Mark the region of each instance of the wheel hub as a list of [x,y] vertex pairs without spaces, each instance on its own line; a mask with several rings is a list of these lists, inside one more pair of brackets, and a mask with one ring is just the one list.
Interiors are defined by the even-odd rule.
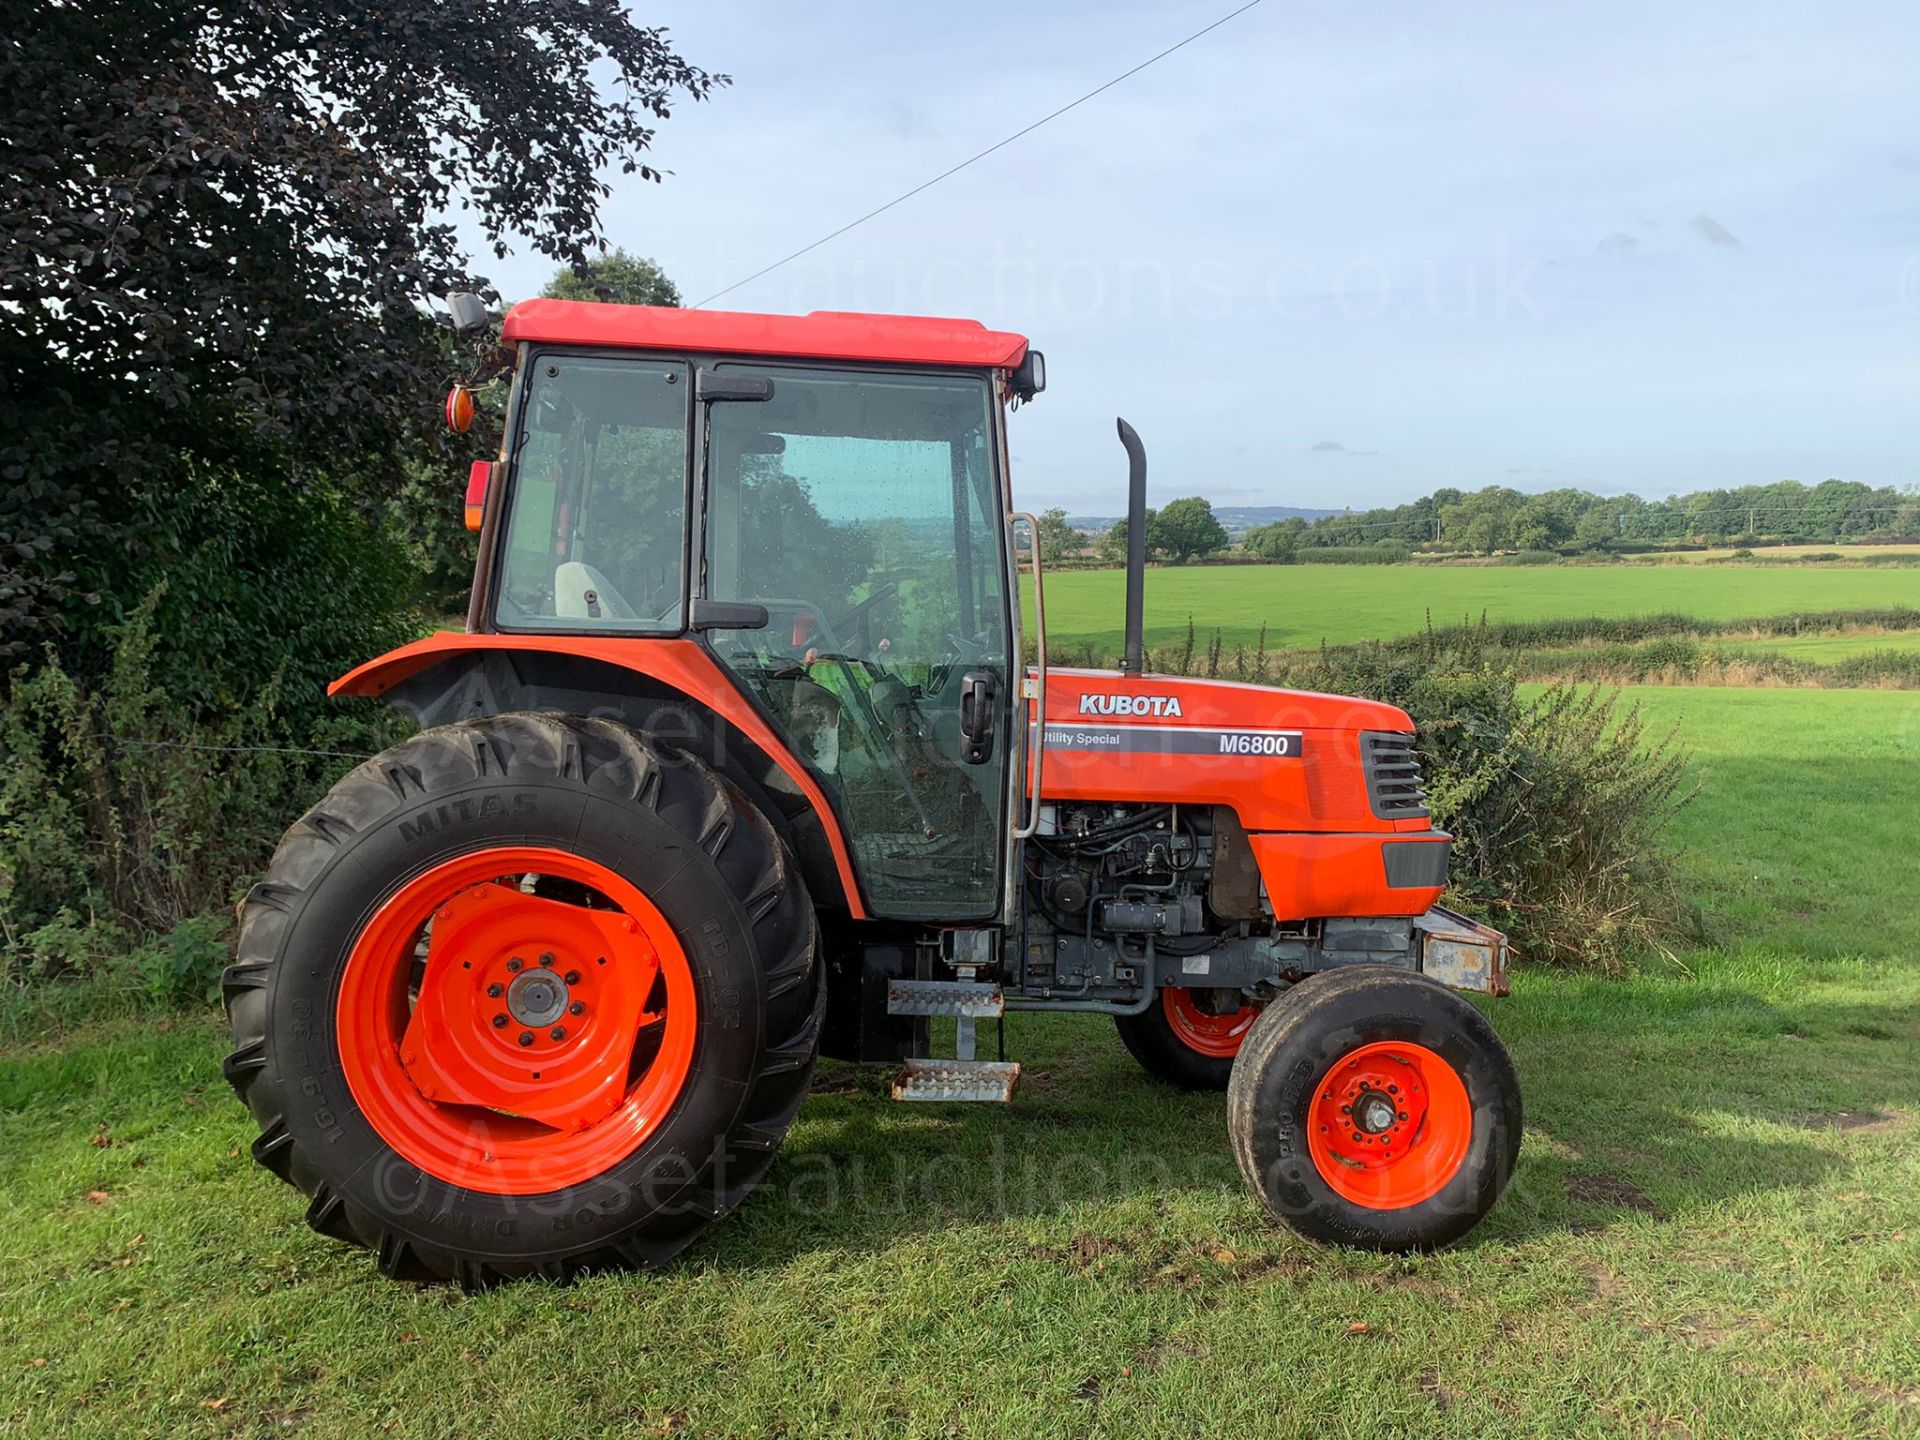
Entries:
[[1351,1106],[1357,1128],[1371,1135],[1379,1135],[1391,1129],[1395,1122],[1396,1108],[1388,1096],[1379,1091],[1369,1090],[1362,1094]]
[[1322,1144],[1334,1163],[1361,1170],[1379,1170],[1406,1156],[1420,1137],[1426,1115],[1426,1091],[1417,1068],[1377,1045],[1350,1056],[1324,1079],[1315,1106],[1316,1127]]
[[443,1105],[471,1105],[521,1116],[560,1130],[582,1130],[611,1114],[625,1100],[637,1032],[655,1019],[644,1010],[659,970],[659,955],[635,921],[624,914],[541,898],[508,884],[483,883],[460,890],[433,912],[425,973],[400,1045],[401,1061],[420,1096]]
[[549,970],[537,969],[522,972],[507,986],[505,998],[508,1012],[512,1018],[523,1026],[544,1027],[553,1025],[565,1015],[570,1001],[570,990],[563,979]]
[[1367,1207],[1390,1209],[1421,1203],[1442,1189],[1463,1163],[1473,1130],[1472,1111],[1460,1074],[1439,1054],[1414,1042],[1386,1041],[1362,1045],[1337,1060],[1321,1080],[1308,1107],[1308,1150],[1322,1178],[1342,1197]]

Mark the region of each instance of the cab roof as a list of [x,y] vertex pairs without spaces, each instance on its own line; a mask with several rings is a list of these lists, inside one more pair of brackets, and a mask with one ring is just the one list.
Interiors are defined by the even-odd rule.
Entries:
[[823,311],[797,316],[535,299],[513,306],[502,327],[502,341],[811,359],[851,360],[984,368],[1012,368],[1024,358],[1029,344],[1023,335],[989,330],[974,320]]

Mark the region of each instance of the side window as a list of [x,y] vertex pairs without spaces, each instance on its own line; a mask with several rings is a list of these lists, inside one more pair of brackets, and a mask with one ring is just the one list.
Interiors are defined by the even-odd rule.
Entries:
[[714,652],[758,697],[840,805],[870,899],[880,915],[968,918],[995,914],[1001,891],[1002,812],[1011,721],[999,719],[992,744],[977,749],[962,742],[963,697],[971,691],[1010,715],[1003,553],[993,490],[991,391],[985,377],[768,368],[775,392],[767,402],[714,405],[707,426],[706,595],[766,606],[770,622],[762,629],[716,632]]
[[685,365],[650,359],[610,360],[538,355],[525,398],[507,523],[506,558],[495,618],[507,628],[568,628],[672,633],[684,619],[688,390]]

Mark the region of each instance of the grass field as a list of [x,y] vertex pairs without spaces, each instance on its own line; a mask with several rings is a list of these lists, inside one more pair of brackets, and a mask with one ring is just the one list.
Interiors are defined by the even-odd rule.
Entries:
[[[1795,559],[1810,555],[1839,555],[1848,561],[1893,556],[1920,560],[1920,545],[1889,543],[1885,544],[1811,544],[1762,547],[1751,552],[1757,559]],[[1732,559],[1737,551],[1732,546],[1695,551],[1673,551],[1654,558],[1654,563],[1697,563]]]
[[[1619,617],[1674,612],[1713,619],[1920,603],[1920,577],[1908,570],[1834,567],[1547,566],[1517,567],[1308,566],[1155,567],[1146,576],[1146,638],[1149,649],[1181,645],[1191,616],[1202,643],[1218,627],[1228,647],[1256,644],[1263,624],[1271,651],[1405,636],[1433,623],[1575,616]],[[1103,653],[1119,652],[1123,619],[1124,574],[1119,570],[1057,571],[1045,582],[1050,649],[1063,654],[1092,642]]]
[[1823,664],[1878,651],[1890,651],[1909,654],[1920,653],[1920,630],[1888,633],[1851,633],[1746,639],[1733,642],[1736,648],[1771,651],[1791,658]]
[[1681,724],[1702,789],[1678,822],[1690,869],[1725,931],[1718,949],[1653,963],[1624,983],[1530,972],[1494,1011],[1527,1088],[1527,1142],[1512,1191],[1470,1243],[1435,1257],[1395,1259],[1313,1249],[1263,1221],[1231,1170],[1220,1098],[1179,1095],[1146,1081],[1103,1021],[1060,1017],[1018,1023],[1009,1038],[1031,1081],[1011,1111],[892,1107],[878,1078],[829,1067],[765,1191],[671,1271],[488,1293],[398,1287],[300,1222],[302,1202],[245,1158],[252,1128],[217,1077],[223,1041],[212,1018],[110,1023],[0,1053],[0,1434],[265,1436],[1428,1435],[1830,1436],[1914,1434],[1920,1422],[1920,912],[1907,828],[1920,800],[1920,707],[1904,693],[1682,689],[1641,692],[1653,717]]

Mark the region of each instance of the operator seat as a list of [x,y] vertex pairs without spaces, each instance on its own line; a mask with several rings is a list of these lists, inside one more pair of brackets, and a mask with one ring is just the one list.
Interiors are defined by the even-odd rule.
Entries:
[[554,608],[556,617],[583,620],[637,620],[641,618],[604,576],[593,566],[577,561],[566,561],[557,566],[554,573]]

